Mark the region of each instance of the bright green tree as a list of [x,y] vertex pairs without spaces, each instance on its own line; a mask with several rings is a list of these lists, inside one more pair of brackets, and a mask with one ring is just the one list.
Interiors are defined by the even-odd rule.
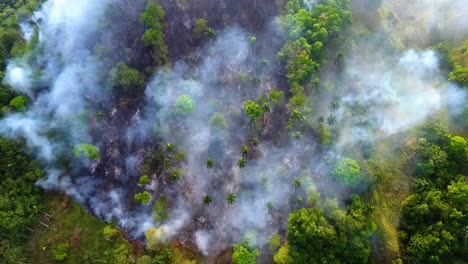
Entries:
[[244,110],[251,121],[255,120],[261,116],[262,114],[262,109],[258,103],[254,101],[249,100],[245,102],[244,103]]
[[210,126],[221,129],[225,129],[227,126],[227,122],[223,115],[221,113],[217,112],[210,117],[209,122],[208,122]]
[[68,255],[67,253],[69,248],[69,244],[67,243],[59,243],[53,247],[51,254],[53,260],[59,261],[63,261]]
[[22,111],[26,109],[26,106],[29,101],[29,98],[25,96],[17,96],[8,104],[13,107],[18,111]]
[[144,204],[148,203],[151,199],[151,195],[146,191],[143,191],[145,192],[137,193],[134,197],[134,201],[140,203]]
[[142,175],[139,179],[139,183],[142,185],[146,185],[147,184],[149,180],[148,175]]
[[178,115],[183,116],[187,116],[193,113],[193,112],[195,108],[195,103],[192,98],[188,95],[181,95],[176,101],[174,107],[174,112]]
[[244,241],[241,243],[233,245],[233,249],[232,260],[234,264],[254,264],[256,263],[256,259],[259,255],[259,250],[255,248],[250,247],[248,241]]
[[345,158],[341,160],[340,160],[334,170],[332,174],[335,180],[339,182],[340,183],[353,186],[359,183],[362,179],[362,175],[360,171],[360,167],[358,163],[354,160],[349,158]]
[[91,144],[83,143],[81,144],[75,145],[73,149],[74,156],[77,158],[85,157],[96,160],[99,159],[99,149],[93,145]]
[[110,82],[113,87],[120,87],[123,91],[128,92],[140,90],[144,87],[144,76],[137,70],[130,67],[123,62],[119,62],[110,72]]

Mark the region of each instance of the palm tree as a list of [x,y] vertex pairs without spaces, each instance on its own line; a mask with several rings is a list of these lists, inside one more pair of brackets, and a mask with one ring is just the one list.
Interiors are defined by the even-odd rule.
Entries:
[[179,169],[175,168],[173,168],[171,173],[171,177],[170,178],[172,182],[176,182],[180,179],[181,175],[181,171]]
[[297,141],[301,140],[302,138],[302,133],[299,131],[294,131],[292,135],[292,136],[294,140],[294,148],[296,145]]
[[273,212],[274,208],[274,206],[272,202],[268,202],[266,206],[269,213],[271,214]]
[[324,117],[322,116],[321,115],[318,119],[318,123],[320,124],[324,122]]
[[170,143],[168,143],[167,142],[166,147],[167,152],[172,152],[174,149],[174,145]]
[[208,158],[206,162],[207,169],[208,168],[213,168],[215,164],[214,160],[212,158]]
[[249,150],[249,147],[245,145],[242,145],[241,150],[242,157],[245,157],[247,154]]
[[294,191],[302,186],[302,183],[300,179],[296,177],[297,178],[294,178],[292,183],[294,187]]
[[298,196],[300,197],[297,197],[297,204],[302,204],[303,203],[303,199],[302,196]]
[[208,206],[209,205],[213,202],[213,200],[211,196],[207,195],[205,195],[203,199],[203,203]]
[[331,126],[335,125],[336,123],[336,116],[335,116],[331,114],[327,119],[327,124]]
[[233,204],[236,200],[237,197],[236,196],[234,193],[229,193],[226,197],[226,199],[228,203],[229,204]]
[[237,164],[240,169],[244,168],[246,166],[246,162],[244,158],[242,158],[238,160]]
[[335,111],[339,109],[340,105],[340,101],[337,99],[336,99],[330,103],[329,109],[334,112]]
[[163,164],[163,168],[168,168],[170,165],[170,159],[168,158],[164,158]]

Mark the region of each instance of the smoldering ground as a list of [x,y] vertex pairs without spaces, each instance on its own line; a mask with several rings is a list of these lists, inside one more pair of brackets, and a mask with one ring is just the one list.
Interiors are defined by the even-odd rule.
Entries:
[[[190,246],[197,246],[204,255],[215,255],[246,237],[257,247],[264,247],[272,234],[285,231],[289,211],[309,203],[308,198],[316,194],[345,201],[350,190],[339,186],[329,178],[333,162],[348,155],[363,140],[372,143],[418,125],[434,113],[445,108],[457,112],[466,99],[464,92],[452,84],[447,83],[445,73],[439,69],[439,55],[433,51],[402,51],[382,45],[380,38],[370,36],[348,48],[341,70],[321,73],[335,87],[313,95],[309,106],[312,110],[307,129],[300,138],[292,139],[287,126],[288,111],[286,107],[272,106],[257,126],[247,119],[242,105],[245,100],[254,100],[274,89],[287,91],[282,66],[275,57],[284,40],[278,25],[273,22],[256,34],[242,26],[230,24],[218,30],[217,36],[166,69],[162,69],[150,77],[141,105],[126,111],[113,102],[112,91],[108,90],[106,74],[115,63],[125,58],[123,51],[96,54],[96,44],[107,45],[109,50],[130,46],[125,44],[112,44],[120,34],[115,28],[102,34],[102,25],[111,23],[105,18],[126,16],[137,22],[137,14],[143,10],[143,3],[139,3],[132,9],[111,15],[107,13],[111,4],[119,5],[120,1],[48,1],[36,15],[41,19],[38,50],[35,57],[16,58],[9,63],[5,81],[18,91],[29,95],[33,101],[26,112],[12,114],[0,122],[0,133],[10,137],[24,137],[48,170],[48,177],[37,183],[44,188],[62,190],[90,209],[92,213],[107,221],[115,219],[131,238],[141,238],[149,227],[162,227],[166,232],[166,240],[177,239]],[[137,185],[142,166],[158,152],[158,146],[166,146],[169,142],[185,157],[172,165],[183,171],[180,180],[173,182],[168,177],[170,171],[158,168],[150,172],[150,183],[144,186]],[[70,156],[73,146],[83,142],[96,144],[101,150],[101,161],[71,161],[67,169],[60,166],[60,156]],[[336,115],[336,124],[327,125],[336,140],[326,148],[320,147],[315,130],[319,116]],[[164,222],[152,220],[152,206],[163,194],[167,199],[169,218]],[[186,116],[177,115],[174,110],[178,99],[186,94],[194,101],[194,111]],[[133,200],[135,193],[145,190],[152,194],[152,202],[147,205],[137,205]],[[238,168],[242,145],[249,146],[245,168]],[[217,113],[224,117],[227,127],[210,125],[210,119]],[[228,204],[225,197],[231,192],[237,195],[236,203]],[[331,111],[329,106],[337,97],[340,105],[336,111]],[[203,197],[210,195],[214,201],[210,206],[203,205]],[[98,121],[94,114],[104,108],[104,120]],[[206,167],[208,157],[216,162],[213,168]],[[145,56],[136,52],[134,63]],[[186,19],[169,15],[167,19]],[[293,184],[297,178],[302,185]],[[141,25],[137,32],[144,31]]]

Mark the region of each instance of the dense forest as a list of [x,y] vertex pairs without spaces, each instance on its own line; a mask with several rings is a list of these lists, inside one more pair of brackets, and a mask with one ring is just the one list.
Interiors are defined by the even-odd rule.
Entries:
[[468,110],[466,106],[468,83],[468,6],[465,0],[197,0],[0,0],[0,263],[64,263],[155,264],[224,263],[243,264],[266,263],[286,264],[337,263],[468,263]]

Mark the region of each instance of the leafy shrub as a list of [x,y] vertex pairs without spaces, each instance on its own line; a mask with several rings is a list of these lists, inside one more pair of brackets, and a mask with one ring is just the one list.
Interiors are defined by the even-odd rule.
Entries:
[[354,160],[349,158],[345,158],[341,160],[340,160],[332,174],[335,179],[336,180],[340,183],[350,185],[355,185],[360,182],[362,177],[360,172],[360,168],[359,164]]
[[148,175],[143,175],[139,178],[139,182],[142,186],[143,185],[147,184],[149,180]]
[[217,112],[210,117],[209,122],[208,122],[210,126],[221,129],[225,129],[227,126],[227,122],[223,115],[221,113]]
[[134,201],[139,203],[144,204],[148,203],[151,199],[151,195],[146,191],[145,191],[141,193],[137,193],[134,197]]
[[52,250],[52,259],[56,260],[57,261],[64,261],[67,256],[67,252],[69,248],[69,244],[67,243],[60,243],[56,245],[55,245]]
[[83,143],[75,146],[73,150],[74,156],[77,158],[85,157],[90,158],[95,160],[99,159],[99,149],[93,145],[91,144]]
[[176,101],[174,107],[174,111],[177,115],[184,116],[190,115],[194,111],[195,107],[195,104],[192,98],[188,95],[181,95]]
[[26,109],[26,106],[29,101],[29,98],[25,96],[17,96],[11,101],[9,105],[13,107],[18,111],[21,111]]
[[244,103],[244,110],[250,120],[254,120],[258,118],[262,115],[262,109],[258,103],[254,101],[249,100],[245,102]]

